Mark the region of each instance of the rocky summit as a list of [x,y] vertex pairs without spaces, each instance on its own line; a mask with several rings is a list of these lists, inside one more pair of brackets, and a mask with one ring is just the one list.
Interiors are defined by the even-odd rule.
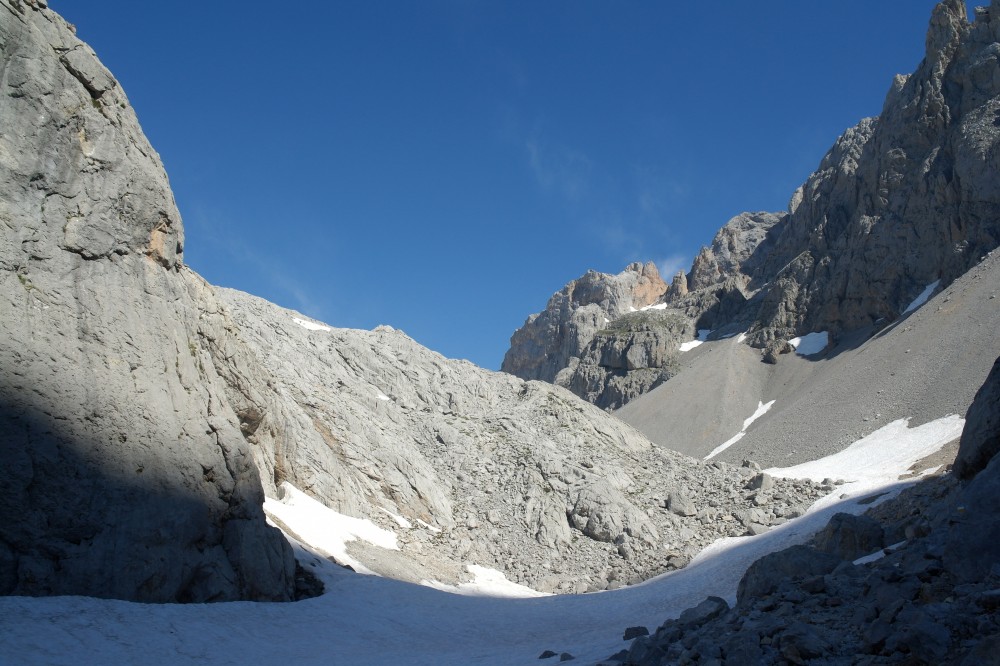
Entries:
[[[582,328],[566,301],[573,282],[513,335],[503,369],[517,375],[555,381],[601,407],[617,408],[676,374],[676,358],[662,349],[667,340],[673,353],[698,330],[710,331],[708,340],[743,333],[747,344],[762,350],[768,363],[794,348],[788,341],[813,332],[827,332],[834,343],[859,331],[867,335],[896,321],[929,284],[943,289],[1000,243],[1000,191],[997,179],[1000,140],[996,46],[1000,21],[995,3],[969,22],[964,1],[941,2],[933,12],[926,40],[926,56],[914,73],[893,80],[879,117],[865,119],[839,137],[816,170],[792,195],[787,212],[744,213],[729,221],[695,259],[690,270],[658,299],[663,318],[644,322],[641,336],[630,322],[616,329],[612,308],[603,308],[606,321]],[[634,362],[625,362],[614,350],[627,348]],[[543,366],[546,374],[534,376],[531,369]],[[535,343],[537,339],[551,340],[548,347]],[[601,278],[609,284],[622,278]]]

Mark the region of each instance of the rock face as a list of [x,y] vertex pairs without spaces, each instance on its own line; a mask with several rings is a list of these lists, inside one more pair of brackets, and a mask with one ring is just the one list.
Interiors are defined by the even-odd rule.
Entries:
[[[895,77],[879,117],[863,120],[839,138],[809,179],[792,195],[787,213],[746,213],[730,220],[694,261],[685,289],[673,287],[662,300],[667,309],[691,319],[693,329],[711,329],[716,336],[747,331],[747,343],[762,349],[772,343],[769,361],[776,362],[784,341],[813,331],[827,331],[836,339],[841,333],[885,325],[901,316],[914,298],[933,282],[945,287],[1000,243],[1000,186],[995,176],[1000,168],[1000,129],[995,121],[1000,108],[999,11],[994,4],[969,24],[964,1],[948,0],[935,7],[927,36],[925,57],[913,75]],[[621,380],[609,372],[603,379],[564,384],[589,400],[606,400],[595,382],[607,385]],[[503,369],[520,375],[534,349],[520,347],[521,362]],[[552,302],[545,312],[528,321],[560,320]],[[567,359],[547,374],[576,371],[574,362]],[[512,339],[512,346],[525,335],[518,331]],[[588,344],[577,335],[576,346]]]
[[1000,359],[996,360],[987,380],[977,394],[966,416],[966,426],[963,432],[959,452],[954,464],[954,472],[959,478],[968,479],[983,469],[1000,450]]
[[571,373],[564,372],[557,375],[557,383],[563,383],[576,394],[601,407],[614,409],[669,379],[678,371],[678,353],[680,342],[695,337],[692,325],[688,319],[676,313],[649,309],[622,315],[595,333],[581,353],[581,358]]
[[524,326],[512,335],[511,346],[502,362],[502,371],[524,378],[555,382],[558,372],[577,362],[594,333],[604,328],[607,322],[631,311],[656,303],[668,289],[653,263],[642,264],[633,263],[617,276],[591,271],[570,283],[551,297],[545,310],[528,318]]
[[0,525],[0,594],[77,594],[147,601],[286,600],[293,596],[294,559],[280,532],[266,525],[261,507],[263,493],[253,459],[207,351],[207,341],[220,335],[221,316],[208,285],[182,266],[183,229],[160,160],[146,140],[118,83],[60,17],[36,3],[0,1],[0,46],[3,92],[0,96],[0,313],[0,512],[9,518]]

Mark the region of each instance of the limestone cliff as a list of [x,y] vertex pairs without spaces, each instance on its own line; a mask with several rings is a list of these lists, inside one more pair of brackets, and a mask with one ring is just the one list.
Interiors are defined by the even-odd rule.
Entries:
[[667,289],[654,263],[632,263],[621,273],[613,275],[591,271],[571,282],[551,297],[544,311],[529,317],[522,328],[515,332],[511,339],[511,346],[502,363],[502,371],[524,378],[553,382],[561,371],[576,364],[596,331],[603,329],[609,321],[629,312],[657,302]]
[[[745,213],[728,222],[695,260],[689,273],[664,294],[659,306],[690,321],[690,329],[709,329],[717,337],[746,331],[748,344],[767,349],[770,361],[789,348],[785,340],[814,331],[828,331],[835,341],[841,333],[884,326],[902,315],[908,304],[929,284],[947,285],[1000,243],[1000,129],[996,120],[1000,110],[1000,4],[977,10],[976,21],[970,25],[962,0],[945,0],[934,9],[926,39],[926,56],[912,75],[895,77],[879,117],[862,120],[838,139],[809,179],[793,194],[787,213]],[[549,349],[571,325],[557,293],[543,313],[532,316],[512,338],[510,356],[519,360],[502,368],[519,375],[545,358],[546,375],[602,406],[615,407],[663,380],[650,380],[650,368],[627,369],[577,360],[586,354],[553,355]],[[574,327],[573,349],[595,345],[603,349],[629,345],[631,332],[616,336],[610,324],[613,341],[595,336],[596,330]],[[538,322],[544,322],[549,338],[540,335]],[[627,393],[615,389],[623,382],[633,387]]]
[[287,600],[293,596],[294,561],[286,541],[264,520],[262,488],[252,458],[207,349],[207,341],[219,335],[220,318],[210,287],[182,265],[183,229],[160,159],[148,143],[119,84],[64,21],[40,2],[0,0],[0,341],[0,514],[0,594],[78,594],[148,601]]

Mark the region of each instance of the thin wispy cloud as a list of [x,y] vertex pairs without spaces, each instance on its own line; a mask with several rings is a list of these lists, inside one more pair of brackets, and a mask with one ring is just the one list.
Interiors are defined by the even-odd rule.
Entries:
[[669,282],[674,275],[681,271],[687,272],[690,265],[690,259],[686,256],[679,254],[672,254],[656,261],[657,268],[665,281]]
[[[233,261],[244,265],[245,272],[262,275],[269,284],[273,285],[286,295],[288,304],[293,308],[313,318],[328,321],[329,312],[306,283],[294,277],[294,271],[283,265],[271,255],[264,256],[251,246],[229,221],[229,216],[219,211],[198,206],[188,215],[192,223],[188,229],[196,225],[202,242],[210,244],[215,251],[225,254]],[[248,289],[248,285],[242,285],[231,281],[228,286],[237,289]],[[229,271],[232,275],[238,271]]]
[[536,137],[526,140],[525,148],[529,166],[537,182],[542,189],[556,192],[572,203],[579,203],[589,190],[594,170],[594,163],[582,152],[572,148],[551,146]]

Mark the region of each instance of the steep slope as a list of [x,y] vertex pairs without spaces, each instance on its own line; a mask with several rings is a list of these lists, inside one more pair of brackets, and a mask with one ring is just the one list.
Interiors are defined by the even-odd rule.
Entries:
[[996,565],[1000,555],[998,508],[1000,469],[996,443],[1000,438],[996,410],[1000,386],[1000,359],[971,403],[961,438],[955,474],[947,474],[921,483],[861,517],[838,513],[811,543],[772,553],[752,564],[740,581],[735,607],[714,596],[663,624],[650,635],[636,640],[616,663],[644,666],[712,660],[727,664],[834,663],[867,664],[898,663],[971,665],[995,662],[1000,625]]
[[[951,414],[963,414],[990,368],[984,360],[1000,355],[1000,342],[995,333],[1000,325],[997,286],[1000,281],[1000,251],[996,251],[929,301],[869,338],[864,331],[821,354],[804,358],[792,353],[775,365],[761,363],[757,352],[735,338],[709,342],[686,354],[680,375],[617,411],[615,415],[645,433],[656,443],[702,459],[743,429],[746,434],[712,459],[735,462],[750,458],[766,466],[796,464],[827,455],[899,418],[910,419],[913,426]],[[759,404],[774,404],[745,430],[742,425]]]
[[[996,177],[1000,164],[1000,131],[995,121],[1000,108],[999,20],[996,3],[978,12],[976,22],[969,25],[964,1],[948,0],[935,7],[927,36],[926,56],[912,76],[895,78],[879,118],[865,119],[842,135],[821,162],[817,171],[792,195],[788,212],[744,214],[730,221],[696,259],[684,282],[664,295],[665,312],[685,316],[693,329],[712,329],[714,338],[746,331],[751,345],[765,349],[769,362],[791,349],[786,341],[811,332],[826,331],[836,340],[861,329],[883,326],[902,315],[907,305],[929,284],[947,285],[1000,243],[1000,192]],[[561,382],[602,407],[616,407],[632,396],[610,396],[598,387],[621,381],[619,368],[603,365],[598,356],[586,367],[565,365],[566,372],[589,374],[587,382]],[[514,334],[512,350],[520,344],[520,335]],[[607,349],[607,339],[592,343]]]
[[150,601],[285,600],[293,597],[294,559],[280,532],[266,525],[261,507],[263,493],[252,458],[204,348],[203,340],[214,335],[213,300],[209,286],[182,267],[182,227],[160,160],[146,140],[118,83],[60,17],[37,3],[0,1],[0,118],[0,341],[0,514],[0,594],[78,594]]
[[[384,326],[372,331],[333,329],[239,291],[217,290],[232,317],[233,333],[228,342],[254,350],[256,361],[232,372],[228,399],[242,417],[269,495],[279,495],[281,483],[288,482],[340,512],[370,520],[397,535],[398,552],[354,543],[352,556],[369,569],[416,582],[431,578],[451,585],[471,578],[461,563],[499,569],[511,579],[543,591],[576,592],[618,587],[685,564],[698,549],[718,537],[763,530],[798,512],[820,491],[814,484],[781,481],[764,493],[750,483],[758,470],[707,464],[657,448],[631,428],[559,387],[480,369],[467,362],[449,360],[417,344],[401,332]],[[222,345],[212,350],[219,367],[235,356]]]

